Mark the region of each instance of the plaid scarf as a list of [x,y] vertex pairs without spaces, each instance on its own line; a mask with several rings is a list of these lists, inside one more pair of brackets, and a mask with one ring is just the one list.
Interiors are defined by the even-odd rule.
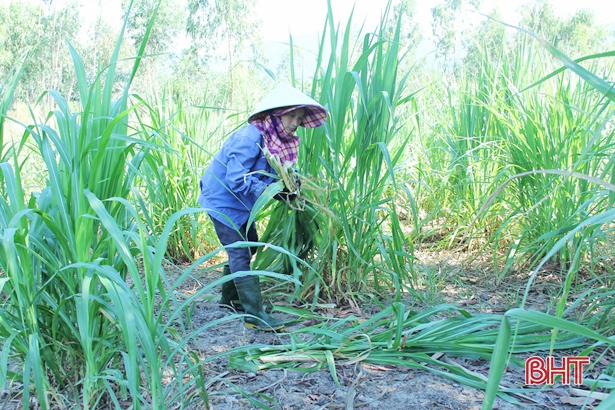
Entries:
[[293,165],[297,162],[298,149],[300,144],[300,137],[293,135],[287,135],[284,130],[280,116],[281,116],[302,106],[294,106],[274,110],[274,111],[252,120],[251,124],[255,126],[262,134],[266,146],[271,154],[277,156],[283,165],[288,161]]

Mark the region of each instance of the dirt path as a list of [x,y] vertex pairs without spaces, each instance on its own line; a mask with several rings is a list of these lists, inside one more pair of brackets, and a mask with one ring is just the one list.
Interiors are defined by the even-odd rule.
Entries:
[[[205,369],[210,379],[221,378],[212,384],[209,390],[212,409],[254,409],[259,408],[234,388],[253,393],[252,398],[256,398],[274,409],[292,410],[331,409],[350,409],[357,408],[394,410],[419,409],[457,409],[461,410],[480,409],[485,394],[482,390],[468,387],[430,372],[361,363],[349,366],[337,366],[337,374],[340,384],[336,383],[328,370],[308,373],[279,369],[250,372],[236,370],[229,367],[227,355],[209,362]],[[440,266],[442,286],[434,290],[434,302],[448,302],[475,312],[490,313],[501,313],[515,306],[516,295],[510,295],[520,285],[511,284],[494,288],[486,282],[477,283],[473,274],[465,275],[449,257],[443,270]],[[290,339],[287,333],[276,334],[246,329],[238,319],[213,326],[199,336],[194,347],[202,357],[210,357],[237,347],[260,344],[288,344]],[[581,407],[564,404],[579,398],[573,397],[565,386],[557,386],[546,391],[518,397],[523,404],[519,406],[497,398],[494,409],[572,409]],[[212,292],[210,301],[201,302],[193,313],[192,323],[195,328],[228,316],[228,311],[214,303],[218,296]],[[450,360],[487,377],[490,363],[456,358]],[[505,376],[506,382],[523,387],[524,369],[509,368]],[[544,303],[546,295],[536,295],[536,303]],[[304,326],[299,324],[285,329],[289,333]],[[434,260],[428,261],[425,254],[426,262],[436,268]],[[211,279],[217,278],[217,273],[212,273]],[[451,271],[455,277],[452,281]]]
[[[212,289],[195,307],[189,318],[193,329],[207,328],[191,341],[189,347],[208,363],[203,366],[212,410],[264,409],[257,401],[275,410],[360,409],[408,410],[437,409],[471,410],[481,409],[484,391],[461,384],[432,372],[360,362],[352,365],[338,365],[336,369],[337,383],[328,370],[308,372],[280,369],[256,371],[241,371],[230,367],[228,353],[231,349],[259,345],[290,345],[290,333],[310,324],[298,323],[285,328],[283,333],[262,332],[247,329],[239,319],[221,320],[230,317],[230,312],[217,304],[219,289]],[[489,313],[500,314],[518,305],[526,279],[522,277],[514,278],[498,284],[489,279],[489,267],[479,262],[472,264],[473,271],[464,267],[462,258],[450,253],[417,252],[416,255],[426,271],[418,274],[424,275],[423,288],[419,290],[426,300],[418,301],[408,298],[407,305],[418,312],[440,303],[449,303],[475,313]],[[541,391],[515,396],[521,405],[512,404],[498,397],[493,408],[502,410],[519,409],[580,409],[586,401],[566,386],[560,384]],[[561,284],[557,276],[546,271],[528,299],[529,306],[543,310],[552,302],[555,291]],[[219,278],[220,272],[208,270],[195,272],[196,277],[184,281],[178,291],[188,296],[193,294],[205,284]],[[486,377],[489,371],[489,363],[485,361],[442,356],[441,360],[446,360]],[[0,409],[20,409],[19,389],[0,391]],[[507,386],[524,387],[524,369],[509,367],[502,380]],[[167,272],[172,279],[182,271],[168,267]],[[285,320],[296,319],[292,316],[275,313]],[[170,408],[177,408],[178,403],[169,403]],[[584,408],[591,409],[594,401]],[[599,373],[590,376],[597,377]]]
[[[350,366],[338,366],[337,375],[341,385],[336,384],[330,372],[326,370],[310,373],[303,373],[282,369],[266,370],[258,372],[245,372],[229,368],[227,356],[209,362],[206,370],[211,379],[219,377],[225,381],[214,382],[209,390],[212,409],[254,409],[258,408],[235,390],[230,383],[247,392],[263,394],[273,399],[276,403],[269,403],[263,398],[259,399],[273,408],[287,410],[368,408],[373,409],[403,410],[410,409],[457,409],[461,410],[480,409],[484,393],[480,390],[460,385],[448,379],[427,372],[361,363]],[[196,348],[204,357],[210,357],[239,346],[262,344],[286,344],[290,341],[286,334],[277,335],[267,332],[248,330],[239,321],[234,320],[211,328],[198,337]],[[225,310],[210,302],[202,302],[193,314],[192,322],[196,328],[227,315]],[[498,399],[496,409],[512,409],[517,407]],[[296,325],[285,330],[290,332],[303,325]]]

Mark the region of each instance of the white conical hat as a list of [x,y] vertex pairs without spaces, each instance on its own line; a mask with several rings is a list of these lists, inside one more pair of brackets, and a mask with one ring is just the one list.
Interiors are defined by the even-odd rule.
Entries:
[[326,109],[316,101],[300,91],[287,84],[281,83],[259,103],[248,119],[248,123],[252,121],[254,117],[263,112],[277,108],[297,106],[305,109],[305,116],[301,126],[308,128],[314,128],[320,126],[325,122],[327,115]]

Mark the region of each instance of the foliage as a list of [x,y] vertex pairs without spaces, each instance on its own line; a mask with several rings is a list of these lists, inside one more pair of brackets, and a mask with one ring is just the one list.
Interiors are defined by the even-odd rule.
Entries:
[[145,0],[122,0],[122,8],[124,11],[124,18],[127,22],[127,35],[136,49],[142,43],[152,17],[155,17],[155,22],[149,33],[146,51],[149,54],[165,53],[171,47],[176,36],[180,33],[183,28],[183,23],[186,18],[185,11],[178,7],[177,1]]
[[228,49],[238,54],[242,52],[246,40],[257,35],[257,27],[254,21],[250,21],[250,12],[255,6],[254,0],[234,0],[230,1],[208,0],[188,0],[188,16],[186,26],[186,30],[194,42],[199,48],[207,51],[216,50],[220,43],[226,42]]
[[508,43],[506,38],[505,27],[496,20],[500,17],[497,9],[491,16],[492,18],[483,20],[473,32],[471,38],[466,38],[461,41],[467,50],[467,54],[463,57],[462,62],[463,68],[471,75],[480,75],[477,71],[481,69],[483,63],[481,60],[486,59],[490,60],[491,65],[495,65],[503,60],[506,56]]
[[[573,56],[581,56],[589,54],[600,46],[609,34],[607,25],[596,24],[594,13],[587,9],[580,9],[568,19],[559,17],[555,13],[554,5],[547,0],[535,0],[522,7],[520,27],[524,28],[535,33],[566,54]],[[523,41],[522,34],[519,40]]]
[[400,25],[400,32],[399,39],[402,44],[410,50],[414,49],[422,42],[422,37],[416,17],[416,0],[402,0],[393,5],[393,12],[389,22],[386,23],[385,27],[389,38],[393,38],[398,21]]
[[[540,312],[523,310],[525,309],[510,309],[503,317],[492,354],[490,371],[486,389],[486,394],[482,409],[486,410],[491,409],[495,398],[500,390],[500,381],[507,362],[512,345],[516,345],[519,334],[515,327],[536,325],[545,330],[555,330],[553,339],[565,332],[565,333],[580,340],[588,339],[595,342],[581,352],[578,356],[586,356],[603,346],[612,347],[613,341],[601,333],[602,329],[595,331],[585,326]],[[596,379],[590,379],[584,378],[584,385],[591,390],[601,387],[613,390],[613,383],[608,377]],[[539,350],[551,352],[559,347],[555,340],[551,340],[550,344],[533,350],[534,353]],[[613,404],[612,400],[608,399],[596,408],[604,410]]]
[[8,141],[5,141],[5,124],[7,116],[13,102],[15,91],[23,73],[25,66],[21,59],[8,74],[0,86],[0,162],[6,162],[13,153],[9,150],[5,151],[5,148],[9,148]]
[[[299,84],[296,49],[290,40],[289,80],[326,106],[330,117],[323,127],[303,131],[299,166],[308,203],[303,209],[266,205],[277,187],[270,187],[252,217],[269,221],[256,274],[276,278],[285,297],[288,283],[296,289],[290,297],[312,301],[373,297],[382,310],[366,321],[356,317],[338,320],[284,306],[275,309],[322,322],[295,332],[289,346],[249,347],[234,350],[231,365],[252,370],[277,366],[303,369],[306,362],[335,373],[336,364],[362,361],[424,369],[487,391],[486,409],[497,394],[512,399],[498,381],[509,358],[516,365],[516,353],[585,348],[582,354],[599,353],[614,330],[611,256],[615,173],[613,169],[613,59],[615,52],[603,51],[573,60],[548,41],[575,55],[600,46],[602,33],[585,11],[559,22],[544,5],[527,25],[540,31],[545,21],[553,22],[541,43],[558,63],[525,37],[506,38],[496,20],[488,20],[475,31],[462,67],[453,73],[428,71],[407,61],[413,43],[412,2],[402,2],[397,10],[389,5],[378,30],[352,42],[352,18],[340,30],[329,9],[313,78]],[[120,407],[119,400],[130,400],[133,408],[157,408],[171,402],[187,407],[208,402],[202,361],[189,345],[199,333],[234,315],[193,330],[189,313],[200,297],[233,276],[214,281],[186,300],[175,298],[176,290],[195,269],[220,253],[203,210],[194,208],[203,167],[264,90],[255,87],[256,65],[242,64],[220,74],[201,64],[204,50],[194,47],[172,68],[183,76],[175,82],[154,80],[158,97],[130,95],[155,26],[151,19],[139,27],[144,28],[135,58],[122,67],[123,30],[110,48],[113,29],[100,24],[91,37],[102,45],[84,55],[67,26],[79,16],[74,5],[56,12],[56,27],[47,9],[19,3],[2,9],[2,98],[0,122],[6,122],[20,73],[26,91],[30,66],[49,76],[39,63],[62,68],[72,56],[73,73],[59,69],[45,98],[54,107],[40,120],[33,110],[18,145],[2,140],[0,219],[0,291],[0,336],[3,340],[0,382],[23,382],[23,407],[35,393],[42,408],[53,408],[52,398],[62,396],[83,408]],[[548,314],[515,308],[504,315],[473,315],[456,307],[438,306],[418,312],[404,306],[403,290],[424,301],[413,259],[414,243],[438,236],[449,249],[458,244],[491,252],[500,279],[517,266],[535,270],[526,285],[526,297],[541,266],[557,261],[563,283],[554,312]],[[230,26],[247,17],[234,7],[245,3],[192,1],[193,23],[211,20],[211,27],[193,27],[195,40],[208,33],[220,43],[219,28],[232,28],[227,47],[239,46],[247,34]],[[442,358],[431,357],[434,352],[493,361],[488,381]],[[450,1],[436,11],[443,48],[458,34],[448,31],[464,2]],[[23,183],[26,164],[45,174],[44,185],[32,195]],[[192,263],[176,280],[167,274],[165,259]],[[134,5],[136,13],[165,15],[145,6],[173,7],[173,2],[142,2]],[[613,389],[613,381],[604,375],[586,386]],[[581,269],[591,280],[574,289],[574,282]],[[165,52],[170,31],[161,35],[157,51]],[[50,87],[39,79],[28,98]],[[567,307],[574,290],[581,295]],[[22,366],[8,367],[8,357]],[[29,45],[28,53],[16,55],[18,50]],[[279,268],[293,275],[271,273]],[[45,50],[47,39],[56,49]],[[11,64],[17,59],[33,65]]]
[[[542,57],[529,42],[519,43],[510,49],[504,37],[493,58],[488,53],[489,45],[485,44],[473,69],[457,79],[459,86],[445,90],[434,88],[428,101],[435,118],[434,137],[426,139],[426,161],[431,172],[419,171],[426,175],[425,185],[431,187],[433,195],[424,201],[426,209],[436,209],[433,220],[444,214],[447,221],[444,225],[456,228],[444,232],[449,242],[454,243],[460,238],[472,237],[484,242],[494,252],[496,268],[500,252],[506,252],[506,265],[502,275],[515,263],[531,266],[536,263],[562,235],[586,217],[610,205],[603,192],[583,180],[566,179],[540,174],[513,181],[515,191],[500,198],[485,219],[474,226],[476,213],[483,202],[499,184],[512,175],[523,172],[554,169],[580,173],[610,180],[612,171],[610,155],[614,133],[609,118],[612,102],[595,94],[593,87],[597,84],[580,82]],[[593,71],[612,72],[612,65],[607,54],[586,57]],[[569,264],[576,249],[583,246],[580,241],[562,249],[554,261],[564,268]],[[601,91],[608,90],[609,84],[603,84]]]
[[[328,368],[334,381],[339,384],[336,371],[336,366],[360,363],[396,366],[427,371],[477,389],[494,388],[493,392],[513,403],[520,404],[514,396],[520,389],[504,388],[455,362],[452,358],[490,359],[495,350],[504,347],[508,351],[518,354],[545,350],[552,346],[557,349],[569,349],[584,346],[584,335],[603,341],[608,339],[577,325],[562,326],[567,332],[559,333],[553,344],[551,333],[546,332],[553,326],[544,319],[527,323],[510,324],[510,334],[516,334],[514,339],[498,340],[498,325],[515,311],[508,312],[506,316],[498,315],[472,315],[466,311],[447,305],[439,305],[421,312],[409,310],[401,303],[393,303],[369,319],[361,323],[355,315],[342,319],[330,319],[297,309],[279,308],[284,311],[322,323],[297,330],[291,336],[292,343],[288,345],[254,346],[232,354],[229,359],[230,366],[242,370],[254,372],[271,368],[286,368],[302,372],[313,372]],[[511,365],[522,366],[523,362],[513,357]],[[437,318],[444,313],[448,313],[447,318]]]
[[[156,237],[161,234],[169,218],[176,212],[186,207],[196,206],[200,192],[198,182],[206,165],[219,147],[222,136],[227,134],[226,127],[234,128],[234,121],[228,121],[223,110],[213,107],[184,106],[180,103],[176,103],[164,94],[159,102],[149,103],[140,99],[144,114],[140,110],[136,111],[140,136],[154,145],[145,149],[140,171],[133,185],[140,193],[137,199],[144,219]],[[168,247],[166,255],[168,259],[176,263],[185,263],[195,260],[198,256],[212,251],[210,243],[216,243],[215,235],[203,223],[203,219],[190,214],[178,221],[173,231],[168,234]]]
[[[298,167],[303,174],[317,176],[315,182],[323,187],[325,196],[320,204],[330,210],[336,217],[320,227],[323,236],[311,266],[321,277],[307,276],[303,284],[314,287],[314,302],[319,295],[319,283],[326,285],[322,288],[330,298],[331,293],[351,294],[369,284],[377,289],[381,286],[394,287],[398,298],[403,284],[408,283],[412,272],[412,245],[401,231],[395,205],[395,197],[403,191],[396,183],[394,169],[403,154],[404,141],[394,143],[399,128],[396,111],[413,97],[405,94],[405,76],[398,74],[398,63],[402,57],[399,46],[400,20],[396,22],[394,38],[385,41],[386,22],[379,35],[365,34],[355,65],[351,66],[350,19],[344,32],[336,28],[330,9],[325,29],[327,34],[322,40],[312,94],[319,102],[327,107],[329,115],[325,126],[305,131],[305,140],[310,142],[301,146]],[[330,56],[325,55],[325,40],[330,42]]]
[[[597,203],[592,213],[578,212],[581,214],[580,221],[556,232],[563,235],[551,246],[538,265],[528,283],[524,299],[526,298],[531,284],[537,272],[549,259],[571,243],[575,244],[573,261],[570,265],[555,316],[537,312],[527,312],[522,309],[513,309],[503,318],[492,359],[492,367],[483,408],[487,409],[491,407],[499,385],[509,351],[508,345],[511,340],[510,318],[516,318],[518,323],[522,320],[533,323],[546,325],[553,328],[553,337],[549,351],[554,350],[555,338],[563,331],[569,331],[598,342],[587,347],[579,356],[586,356],[603,346],[611,347],[614,341],[605,336],[611,333],[613,328],[610,314],[613,308],[609,292],[586,290],[570,308],[566,308],[566,301],[570,293],[572,281],[579,269],[579,257],[584,246],[590,246],[599,237],[604,235],[603,227],[607,227],[612,224],[615,217],[612,207],[612,201],[603,200],[604,195],[599,194],[582,204],[579,211],[585,211],[587,205]],[[523,30],[543,43],[546,49],[580,77],[583,81],[601,94],[612,103],[615,102],[615,96],[612,85],[597,77],[574,61],[536,34]],[[586,297],[590,302],[588,308],[597,314],[595,318],[590,316],[585,316],[586,327],[564,319],[570,310],[585,302]],[[614,185],[586,175],[576,173],[570,176],[604,186],[611,191],[611,197],[615,189]],[[612,390],[615,386],[598,378],[598,380],[583,381],[591,389],[602,387]],[[613,400],[607,399],[598,408],[605,409],[613,405]],[[608,166],[601,170],[605,176],[615,174]],[[591,305],[597,298],[601,300],[601,308],[597,309]],[[598,136],[597,134],[590,145],[592,152],[594,143]],[[592,170],[591,175],[596,175],[596,171]]]
[[0,5],[0,41],[3,46],[0,52],[0,73],[4,78],[10,69],[17,60],[23,57],[24,51],[28,50],[28,63],[25,67],[24,75],[20,84],[21,92],[25,94],[27,100],[31,101],[38,97],[42,90],[55,89],[68,96],[72,90],[71,66],[70,55],[66,46],[66,39],[74,43],[78,36],[79,22],[79,13],[76,2],[67,2],[66,6],[60,9],[54,5],[47,7],[27,2],[12,2],[7,5]]
[[460,12],[464,7],[469,6],[476,8],[480,6],[481,0],[446,0],[442,3],[439,3],[431,9],[432,15],[432,31],[435,38],[436,50],[438,57],[443,57],[445,63],[452,58],[454,62],[456,52],[455,51],[458,40],[459,25],[458,18],[461,14]]
[[[477,25],[469,24],[469,19],[480,15],[470,11],[479,11],[482,1],[445,0],[432,8],[432,29],[438,60],[444,68],[453,68],[458,73],[462,71],[475,72],[482,52],[497,58],[498,51],[505,37],[504,26],[493,19],[507,21],[509,19],[502,15],[497,6],[490,14],[491,19],[485,19]],[[597,24],[593,11],[582,8],[569,17],[559,17],[553,4],[547,0],[531,0],[519,8],[521,21],[520,26],[538,34],[568,55],[581,56],[595,52],[608,43],[610,34],[607,26]],[[518,31],[506,37],[507,42],[520,43],[526,42],[526,37]]]
[[[128,90],[140,59],[135,60],[132,73],[118,99],[114,98],[115,63],[119,52],[120,37],[108,68],[90,88],[86,82],[85,68],[75,50],[71,48],[81,100],[80,111],[74,114],[65,98],[55,90],[49,92],[56,105],[45,123],[34,123],[26,128],[23,139],[33,140],[45,163],[48,179],[42,191],[27,198],[19,176],[7,162],[1,164],[4,197],[0,200],[0,231],[3,244],[0,254],[1,286],[5,296],[0,307],[0,331],[4,359],[10,356],[22,366],[22,372],[11,370],[6,359],[0,365],[0,383],[22,381],[22,407],[29,407],[32,391],[42,409],[54,407],[53,398],[69,395],[68,401],[85,409],[106,405],[120,407],[119,400],[129,400],[135,408],[159,408],[170,400],[188,407],[193,401],[208,404],[198,357],[185,348],[191,329],[174,317],[195,300],[178,301],[161,266],[170,231],[181,214],[171,216],[154,246],[150,247],[150,229],[140,222],[137,213],[126,200],[131,193],[133,181],[145,154],[153,145],[128,135],[127,116],[134,108],[128,106]],[[175,382],[163,384],[162,371],[173,373]],[[170,285],[169,293],[161,286],[164,282]],[[191,377],[188,385],[183,384],[184,377]]]
[[199,51],[204,50],[207,54],[201,57],[202,61],[209,63],[212,52],[221,53],[222,46],[226,46],[225,58],[228,75],[228,89],[229,103],[233,105],[235,93],[235,65],[239,61],[236,56],[240,56],[244,50],[247,39],[251,39],[251,43],[254,52],[259,42],[257,23],[252,20],[250,10],[254,9],[254,0],[188,0],[188,9],[189,13],[186,25],[186,31],[191,38],[193,43]]

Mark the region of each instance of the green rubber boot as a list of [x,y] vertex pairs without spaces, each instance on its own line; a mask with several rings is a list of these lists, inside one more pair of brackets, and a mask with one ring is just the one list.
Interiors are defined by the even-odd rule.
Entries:
[[251,329],[255,329],[267,331],[276,331],[284,328],[284,322],[278,320],[268,314],[263,310],[260,284],[258,276],[251,276],[248,278],[235,280],[235,284],[239,299],[246,313],[256,317],[244,317],[245,326]]
[[[220,305],[233,307],[236,310],[243,310],[243,309],[239,301],[239,297],[235,285],[233,281],[228,281],[222,284],[222,294],[220,299],[218,303]],[[222,276],[226,276],[231,274],[229,265],[224,265]]]

